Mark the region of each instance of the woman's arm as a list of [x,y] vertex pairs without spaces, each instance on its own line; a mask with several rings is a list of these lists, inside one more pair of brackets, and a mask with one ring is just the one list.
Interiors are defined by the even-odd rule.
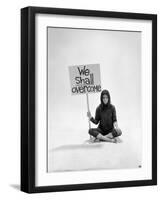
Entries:
[[115,129],[119,129],[116,115],[116,110],[114,106],[113,107],[113,111],[112,115],[113,119],[113,126]]
[[93,118],[90,112],[91,111],[87,112],[87,115],[91,122],[92,122],[97,125],[99,122],[100,120],[98,107],[96,110],[95,118]]
[[99,121],[95,119],[92,117],[91,116],[90,121],[97,125],[99,122]]

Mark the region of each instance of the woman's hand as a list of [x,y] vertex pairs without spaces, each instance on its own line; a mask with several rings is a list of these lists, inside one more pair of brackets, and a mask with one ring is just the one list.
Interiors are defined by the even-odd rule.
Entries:
[[87,113],[87,116],[90,120],[92,117],[91,112],[89,110]]
[[113,125],[115,129],[119,129],[118,124],[117,122],[114,122]]

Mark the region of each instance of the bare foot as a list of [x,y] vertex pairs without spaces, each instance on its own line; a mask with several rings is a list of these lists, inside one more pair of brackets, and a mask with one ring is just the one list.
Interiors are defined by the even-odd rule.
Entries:
[[95,138],[94,142],[99,142],[101,141],[97,138]]
[[104,136],[110,139],[113,139],[113,137],[112,133],[108,133],[108,134]]
[[112,141],[110,142],[117,143],[117,139],[115,138],[114,138],[110,140]]
[[115,137],[108,135],[104,136],[108,138],[110,139],[113,139]]

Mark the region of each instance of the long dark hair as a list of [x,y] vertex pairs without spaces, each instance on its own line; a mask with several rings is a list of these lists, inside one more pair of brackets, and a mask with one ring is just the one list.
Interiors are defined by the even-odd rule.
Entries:
[[[101,93],[100,99],[101,103],[101,108],[103,109],[107,107],[110,107],[111,105],[111,99],[110,94],[108,90],[103,90]],[[103,95],[107,95],[108,99],[108,103],[106,104],[103,103]]]

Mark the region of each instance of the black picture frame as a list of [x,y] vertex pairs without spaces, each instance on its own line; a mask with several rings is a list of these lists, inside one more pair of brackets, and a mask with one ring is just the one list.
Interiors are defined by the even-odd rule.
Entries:
[[[53,192],[75,190],[99,189],[108,188],[127,187],[136,186],[140,186],[157,185],[157,15],[152,14],[129,13],[104,11],[88,10],[65,9],[59,8],[31,7],[21,8],[21,190],[28,193],[47,192]],[[76,16],[92,17],[113,18],[127,19],[148,20],[152,20],[152,179],[148,180],[127,181],[115,182],[108,182],[77,184],[69,185],[47,186],[43,186],[37,187],[35,184],[35,177],[36,173],[35,164],[35,119],[35,74],[36,76],[35,67],[35,18],[36,14],[54,14]]]

